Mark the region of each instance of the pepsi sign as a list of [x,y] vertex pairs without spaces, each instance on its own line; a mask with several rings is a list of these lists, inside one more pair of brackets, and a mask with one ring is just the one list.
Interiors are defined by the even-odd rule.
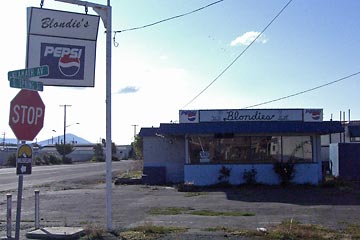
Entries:
[[305,109],[304,112],[304,121],[323,121],[323,110],[321,109]]
[[49,75],[45,78],[62,79],[69,79],[84,80],[85,46],[65,45],[61,44],[41,43],[41,50],[40,65],[49,65]]
[[93,87],[95,83],[96,46],[99,23],[99,16],[39,8],[30,7],[28,10],[28,34],[26,68],[36,67],[45,65],[49,66],[49,75],[37,77],[32,80],[42,82],[44,86],[64,86],[87,87]]
[[180,110],[179,113],[179,122],[182,123],[198,123],[199,121],[199,111],[195,110]]

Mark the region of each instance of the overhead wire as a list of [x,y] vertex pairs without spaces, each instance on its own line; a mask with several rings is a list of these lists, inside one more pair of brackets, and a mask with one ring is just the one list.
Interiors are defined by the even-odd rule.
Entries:
[[359,72],[354,73],[336,80],[320,85],[316,87],[311,88],[297,93],[291,94],[286,96],[271,100],[256,104],[243,108],[246,109],[256,107],[267,104],[282,100],[293,97],[309,92],[313,91],[326,86],[342,81],[348,79],[357,75],[360,74],[360,70]]
[[220,0],[213,2],[207,5],[191,11],[189,12],[178,15],[161,20],[157,21],[153,23],[147,24],[142,26],[131,28],[115,31],[115,33],[119,33],[129,31],[137,30],[153,26],[164,22],[172,20],[178,18],[186,16],[202,10],[219,3],[224,1],[226,0]]
[[211,84],[209,84],[193,98],[181,108],[183,109],[185,108],[189,105],[194,101],[202,94],[213,84],[233,65],[254,43],[270,26],[281,14],[290,4],[293,0],[289,0],[285,5],[276,15],[265,27],[253,40],[234,60],[223,70],[218,75],[214,80],[209,83]]

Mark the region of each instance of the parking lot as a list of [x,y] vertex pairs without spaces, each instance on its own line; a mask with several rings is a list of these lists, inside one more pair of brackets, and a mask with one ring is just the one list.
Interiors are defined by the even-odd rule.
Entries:
[[[360,196],[359,189],[350,186],[336,187],[292,186],[287,187],[275,186],[245,186],[235,187],[198,189],[192,192],[181,192],[172,186],[124,185],[114,185],[112,210],[113,228],[117,231],[122,231],[140,226],[160,226],[173,227],[185,229],[186,236],[215,235],[221,239],[224,235],[216,229],[222,229],[255,230],[259,228],[269,229],[286,221],[294,221],[305,224],[314,224],[336,230],[345,228],[350,224],[360,224]],[[84,181],[80,179],[61,182],[50,185],[38,186],[40,190],[40,215],[42,227],[67,226],[79,226],[85,228],[105,228],[106,224],[105,193],[105,185],[99,177]],[[22,218],[22,235],[34,228],[34,201],[33,188],[24,189],[24,194]],[[0,217],[1,236],[5,236],[5,193],[0,203],[1,208]],[[237,213],[235,214],[215,214],[217,213]]]

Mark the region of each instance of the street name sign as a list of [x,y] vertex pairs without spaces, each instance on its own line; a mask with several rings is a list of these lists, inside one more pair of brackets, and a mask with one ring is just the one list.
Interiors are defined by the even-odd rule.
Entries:
[[33,81],[25,79],[19,79],[11,78],[9,82],[10,82],[10,87],[15,88],[26,89],[36,91],[43,91],[43,83],[41,82]]
[[18,147],[16,163],[16,174],[19,175],[31,174],[32,170],[32,167],[33,151],[30,145],[26,144],[22,144],[22,145]]
[[49,74],[49,66],[47,65],[43,65],[43,66],[31,68],[17,70],[11,71],[8,72],[8,80],[15,79],[27,79],[35,77],[39,77],[48,76]]

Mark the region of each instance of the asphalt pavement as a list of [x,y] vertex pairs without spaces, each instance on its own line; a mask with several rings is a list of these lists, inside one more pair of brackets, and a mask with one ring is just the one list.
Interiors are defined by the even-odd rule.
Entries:
[[[291,186],[286,188],[278,186],[259,186],[228,188],[210,188],[195,192],[179,192],[174,186],[122,185],[112,185],[112,225],[115,230],[121,230],[133,228],[137,226],[169,226],[187,228],[187,233],[181,239],[195,239],[190,237],[196,235],[198,239],[206,239],[209,233],[213,239],[226,239],[222,233],[211,233],[205,229],[223,227],[230,228],[254,230],[258,228],[270,228],[283,222],[291,220],[308,224],[317,224],[332,229],[338,229],[352,223],[360,223],[360,194],[359,189],[340,188],[327,188],[307,186]],[[48,185],[40,186],[40,215],[42,227],[59,227],[106,228],[106,209],[105,200],[106,196],[105,185],[101,180],[102,176],[94,177],[91,181],[87,178],[59,182]],[[22,237],[28,231],[34,229],[34,201],[33,188],[30,187],[24,190],[26,192],[22,209]],[[242,212],[245,216],[208,216],[195,215],[193,211],[203,211]],[[6,198],[5,194],[0,199],[0,236],[5,236],[5,202]],[[153,213],[155,209],[160,210],[173,209],[181,211],[177,214]]]

